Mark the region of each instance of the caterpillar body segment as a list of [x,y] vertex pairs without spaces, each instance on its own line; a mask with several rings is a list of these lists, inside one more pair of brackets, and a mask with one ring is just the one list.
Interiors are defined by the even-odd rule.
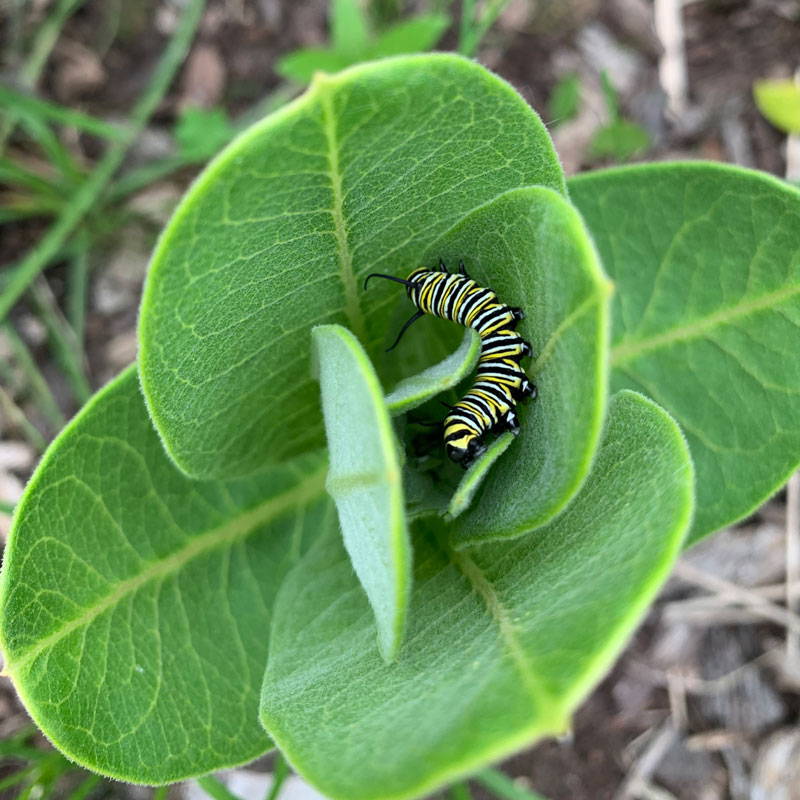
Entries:
[[485,450],[483,439],[486,433],[519,432],[516,403],[536,396],[536,389],[519,363],[533,354],[530,344],[516,333],[516,325],[525,317],[522,309],[505,305],[490,288],[482,287],[467,274],[462,261],[458,273],[450,273],[440,259],[438,271],[423,267],[416,269],[405,280],[375,272],[367,278],[382,277],[405,285],[408,297],[418,310],[404,325],[390,350],[394,349],[409,326],[426,313],[475,329],[481,338],[481,351],[474,385],[466,395],[453,406],[448,406],[449,412],[444,421],[444,439],[446,452],[452,460],[466,467]]

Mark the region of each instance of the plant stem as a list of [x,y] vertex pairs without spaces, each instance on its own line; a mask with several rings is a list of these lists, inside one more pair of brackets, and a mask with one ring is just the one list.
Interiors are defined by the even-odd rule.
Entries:
[[226,787],[219,779],[212,775],[206,775],[196,779],[198,784],[208,795],[216,800],[241,800]]
[[475,774],[474,779],[490,791],[504,800],[547,800],[541,795],[518,785],[499,770],[488,768]]
[[24,258],[0,297],[0,322],[4,319],[10,309],[41,271],[48,265],[67,239],[98,199],[123,160],[128,149],[144,127],[168,88],[188,49],[200,19],[206,0],[189,0],[176,32],[159,62],[149,84],[134,108],[129,125],[120,139],[110,143],[99,163],[64,208],[55,222],[40,241]]
[[279,795],[285,782],[291,773],[288,763],[279,751],[275,758],[275,762],[273,768],[273,782],[265,800],[278,800]]
[[18,365],[23,372],[37,401],[39,409],[52,425],[56,431],[63,427],[66,421],[45,379],[36,365],[35,361],[27,346],[9,322],[2,323],[2,330],[11,347],[13,355]]

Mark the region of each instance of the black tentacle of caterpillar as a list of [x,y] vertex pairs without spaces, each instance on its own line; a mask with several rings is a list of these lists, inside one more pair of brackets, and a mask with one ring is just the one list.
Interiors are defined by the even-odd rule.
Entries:
[[374,272],[365,279],[365,289],[370,278],[381,277],[405,285],[409,298],[418,310],[403,326],[388,352],[396,347],[406,330],[423,315],[430,314],[475,329],[481,337],[481,351],[475,381],[470,391],[450,409],[444,421],[444,443],[449,458],[467,468],[484,450],[483,439],[488,432],[499,433],[507,430],[516,434],[520,430],[515,408],[518,401],[535,397],[538,392],[519,363],[533,354],[530,344],[516,333],[516,326],[524,317],[522,310],[502,303],[491,289],[479,285],[468,276],[462,260],[458,273],[450,273],[440,259],[438,271],[422,267],[415,270],[405,279]]

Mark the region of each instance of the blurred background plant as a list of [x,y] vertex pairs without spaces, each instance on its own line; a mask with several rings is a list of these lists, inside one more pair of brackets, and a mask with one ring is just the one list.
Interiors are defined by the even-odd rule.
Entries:
[[[794,78],[800,51],[800,1],[792,0],[318,0],[0,0],[0,537],[4,537],[25,480],[47,443],[93,391],[135,358],[135,320],[139,293],[154,240],[193,176],[238,132],[298,94],[318,70],[335,70],[372,58],[436,48],[473,56],[514,84],[547,121],[567,173],[639,159],[709,158],[762,169],[789,179],[800,180],[800,91]],[[781,496],[742,525],[693,549],[628,653],[578,714],[570,738],[544,744],[449,791],[450,798],[536,798],[532,786],[550,798],[798,798],[800,679],[779,655],[797,627],[796,607],[782,600],[797,582],[797,564],[787,563],[786,504]],[[156,791],[107,782],[73,767],[34,732],[8,682],[0,685],[0,797],[212,797],[309,798],[316,797],[272,757],[222,776]]]
[[800,67],[792,79],[772,79],[756,81],[753,88],[755,101],[761,114],[776,128],[787,135],[785,148],[786,168],[786,179],[800,187]]

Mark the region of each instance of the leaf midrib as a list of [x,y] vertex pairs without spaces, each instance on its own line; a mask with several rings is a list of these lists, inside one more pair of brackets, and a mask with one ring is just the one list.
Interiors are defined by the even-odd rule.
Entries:
[[195,536],[183,547],[162,560],[153,563],[140,573],[117,584],[116,588],[62,626],[31,646],[17,654],[6,654],[6,670],[11,676],[21,670],[41,653],[51,648],[72,632],[86,625],[149,582],[167,577],[178,572],[190,561],[220,547],[229,546],[246,537],[266,523],[295,507],[303,507],[312,501],[324,491],[324,481],[327,467],[325,464],[292,488],[282,494],[272,497],[228,522]]
[[612,367],[625,363],[651,351],[701,337],[710,330],[727,324],[735,320],[776,306],[800,293],[800,284],[789,286],[761,296],[753,300],[722,309],[706,317],[649,337],[638,339],[622,339],[611,351],[611,363]]
[[332,93],[320,79],[318,86],[318,91],[322,113],[322,118],[327,147],[327,155],[333,198],[333,206],[331,210],[335,230],[340,277],[344,286],[345,302],[345,313],[352,330],[361,341],[366,341],[366,325],[359,301],[358,283],[353,269],[352,254],[348,241],[347,226],[344,214],[342,180],[339,161],[339,145],[337,140],[335,115],[332,103]]
[[538,713],[544,716],[550,698],[548,693],[530,667],[527,656],[517,637],[517,630],[507,610],[500,600],[492,585],[486,578],[479,566],[465,553],[448,547],[448,554],[450,559],[466,578],[478,595],[482,598],[491,617],[498,627],[501,638],[517,670]]

